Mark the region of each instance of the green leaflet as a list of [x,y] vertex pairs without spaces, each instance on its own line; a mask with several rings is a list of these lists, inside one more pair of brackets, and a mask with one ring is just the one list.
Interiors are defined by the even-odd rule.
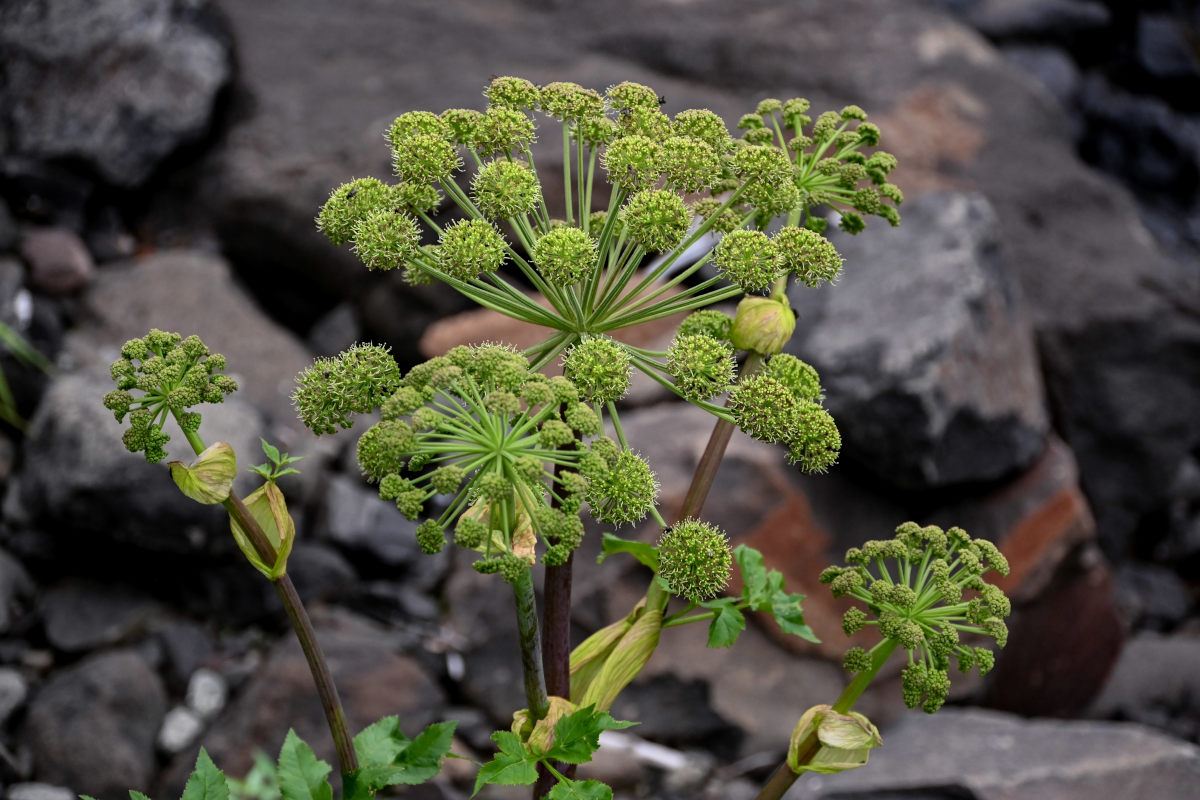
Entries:
[[635,722],[616,720],[604,711],[599,711],[593,706],[588,706],[560,719],[556,725],[553,746],[543,755],[546,759],[576,764],[586,763],[591,760],[592,755],[599,747],[599,734],[606,730],[619,730],[639,724]]
[[737,639],[746,626],[745,617],[736,606],[737,601],[733,598],[722,598],[704,603],[704,607],[714,609],[715,615],[710,623],[707,644],[709,648],[730,647]]
[[547,796],[550,800],[609,800],[613,797],[612,788],[597,780],[575,781],[567,779],[563,779],[551,789]]
[[279,785],[283,800],[332,800],[332,789],[326,778],[332,769],[329,764],[317,758],[312,750],[293,730],[289,731],[280,752],[278,763]]
[[601,563],[609,556],[620,553],[628,553],[644,565],[657,572],[659,565],[658,547],[647,543],[627,540],[605,531],[602,542],[602,553],[597,562]]
[[223,774],[215,765],[205,750],[201,749],[196,762],[195,768],[187,782],[181,800],[229,800],[229,789]]
[[529,785],[537,780],[537,758],[528,752],[518,736],[510,731],[497,731],[492,736],[500,750],[491,761],[483,765],[478,773],[472,796],[478,793],[482,786],[491,783],[506,785]]

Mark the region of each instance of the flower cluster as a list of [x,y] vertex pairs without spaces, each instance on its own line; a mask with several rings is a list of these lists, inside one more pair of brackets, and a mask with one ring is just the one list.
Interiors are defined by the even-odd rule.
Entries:
[[499,572],[511,581],[537,559],[537,542],[546,545],[541,558],[548,564],[562,564],[583,538],[579,514],[586,500],[598,518],[619,523],[641,520],[655,503],[657,486],[645,460],[602,436],[600,417],[581,399],[579,386],[565,377],[548,378],[531,370],[523,355],[500,344],[462,347],[413,367],[401,380],[387,352],[372,346],[357,346],[334,359],[322,360],[299,375],[295,401],[302,419],[317,432],[331,432],[335,426],[349,427],[348,414],[381,409],[381,420],[364,432],[357,444],[357,459],[364,475],[411,520],[425,516],[428,503],[437,495],[449,496],[449,503],[419,524],[416,538],[424,551],[440,551],[450,529],[457,545],[484,554],[475,567],[484,572]]
[[694,519],[686,519],[664,531],[658,543],[659,565],[658,575],[667,583],[673,593],[686,598],[693,603],[713,597],[725,589],[731,574],[732,552],[725,534],[716,526]]
[[[960,634],[989,636],[1002,648],[1007,643],[1008,631],[1004,621],[1012,607],[1002,590],[982,578],[990,569],[1007,576],[1009,563],[992,542],[967,535],[960,527],[945,529],[908,522],[898,526],[894,539],[869,541],[846,552],[847,567],[828,567],[819,578],[830,586],[835,597],[850,596],[865,603],[867,611],[854,607],[845,612],[842,625],[848,636],[867,626],[877,626],[881,636],[908,650],[908,665],[902,673],[902,692],[906,704],[933,713],[944,704],[950,685],[948,670],[951,656],[955,657],[958,669],[964,673],[975,667],[982,676],[991,670],[995,657],[990,649],[961,642]],[[846,668],[857,672],[868,668],[871,660],[866,650],[855,647],[846,654]]]
[[835,463],[841,446],[840,434],[831,416],[820,404],[822,394],[817,373],[811,366],[788,354],[778,354],[771,357],[760,372],[742,378],[730,391],[728,407],[739,427],[754,438],[771,443],[783,443],[789,448],[788,459],[806,473],[822,473]]
[[[807,100],[764,101],[738,124],[745,134],[736,140],[720,117],[707,109],[687,109],[670,116],[654,89],[627,81],[601,93],[566,81],[537,86],[524,78],[495,77],[484,91],[486,110],[411,111],[398,116],[386,134],[399,184],[361,177],[335,189],[316,220],[333,243],[349,243],[370,270],[402,269],[411,282],[443,281],[484,307],[553,331],[526,353],[537,370],[560,358],[586,398],[604,403],[623,394],[621,386],[591,387],[582,362],[602,353],[611,363],[626,362],[686,399],[720,414],[708,401],[732,383],[724,353],[710,342],[682,341],[669,352],[597,344],[621,329],[767,290],[782,301],[789,279],[813,287],[835,280],[843,266],[839,254],[821,234],[825,220],[813,213],[824,204],[838,208],[843,229],[861,229],[861,214],[878,214],[898,223],[899,190],[885,180],[896,159],[878,150],[879,129],[855,106],[809,118]],[[765,355],[779,352],[795,325],[786,303],[746,309],[736,331],[713,338]],[[564,195],[551,201],[544,196],[530,145],[544,125],[562,129]],[[457,206],[463,218],[446,225],[429,216],[444,195]],[[608,208],[596,211],[593,193],[598,172],[610,185]],[[467,192],[453,176],[466,165],[474,172]],[[723,279],[702,280],[699,271],[710,261]],[[436,243],[421,244],[421,222],[436,236]],[[532,298],[513,279],[518,276],[545,299]],[[785,223],[773,236],[765,232],[776,217]],[[648,269],[641,269],[653,253],[663,254]],[[693,252],[700,242],[710,242],[708,251]]]
[[104,396],[104,406],[113,412],[117,421],[122,423],[128,413],[130,425],[122,440],[130,452],[143,452],[148,462],[156,463],[166,456],[164,446],[170,437],[162,429],[169,414],[173,415],[185,434],[195,434],[201,422],[201,414],[187,410],[201,403],[219,403],[237,388],[236,381],[222,373],[227,365],[224,356],[212,353],[196,335],[183,338],[178,334],[152,329],[146,336],[126,342],[121,349],[121,358],[112,363],[110,372],[118,387]]

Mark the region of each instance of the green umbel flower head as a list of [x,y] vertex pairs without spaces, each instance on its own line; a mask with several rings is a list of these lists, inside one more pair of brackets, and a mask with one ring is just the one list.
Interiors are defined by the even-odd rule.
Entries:
[[495,272],[507,258],[507,248],[503,237],[493,225],[485,220],[472,219],[459,221],[444,228],[438,245],[439,265],[443,272],[460,281],[469,281],[484,273]]
[[533,259],[540,274],[552,284],[559,286],[574,284],[592,271],[595,265],[598,253],[595,240],[578,228],[563,227],[553,229],[541,237],[536,243],[533,254]]
[[[981,577],[991,569],[1005,576],[1009,571],[1008,562],[991,541],[970,538],[960,527],[947,529],[908,522],[898,527],[894,539],[869,541],[846,552],[846,567],[830,567],[821,574],[820,581],[830,585],[835,597],[849,596],[865,603],[866,611],[853,607],[844,615],[843,626],[848,635],[874,625],[884,639],[893,641],[908,652],[908,665],[902,673],[902,694],[906,704],[933,713],[944,704],[950,685],[948,673],[951,655],[962,673],[976,666],[982,676],[990,670],[995,660],[990,650],[961,642],[960,635],[990,636],[1001,649],[1008,639],[1005,620],[1012,608],[1004,592]],[[869,662],[860,648],[847,655],[846,667],[860,672]]]
[[832,244],[821,235],[808,229],[789,226],[780,230],[773,240],[777,250],[782,268],[810,287],[816,287],[822,282],[833,283],[842,269],[842,259]]
[[656,502],[659,487],[654,474],[646,460],[632,451],[619,449],[611,440],[601,438],[592,445],[592,457],[581,462],[581,472],[588,481],[588,500],[593,516],[602,521],[618,525],[638,522],[648,514]]
[[721,165],[716,151],[702,139],[684,136],[671,136],[662,143],[660,154],[661,168],[666,177],[668,185],[680,192],[692,193],[709,189],[720,175]]
[[653,252],[668,252],[680,244],[686,235],[690,221],[691,215],[682,199],[674,193],[662,190],[647,190],[636,193],[621,210],[621,217],[631,238],[646,249]]
[[724,154],[732,148],[732,140],[724,122],[718,115],[707,109],[689,109],[678,113],[673,120],[672,129],[677,135],[696,138],[706,143],[718,154]]
[[603,152],[601,156],[601,163],[608,172],[609,182],[631,192],[650,188],[658,179],[662,171],[659,156],[659,146],[647,137],[638,135],[631,135],[614,139]]
[[418,247],[420,233],[416,221],[407,214],[388,208],[380,208],[368,213],[356,223],[353,230],[354,242],[353,249],[368,269],[388,271],[401,266],[414,254]]
[[127,341],[121,351],[121,358],[111,364],[110,373],[118,388],[104,395],[103,403],[120,423],[129,415],[130,428],[123,434],[123,443],[130,452],[143,452],[148,462],[155,463],[167,456],[164,447],[170,436],[162,430],[167,414],[171,414],[186,433],[196,433],[201,420],[200,414],[187,410],[202,403],[219,403],[237,388],[236,381],[222,374],[226,366],[224,355],[212,354],[197,336],[184,337],[153,328],[144,338]]
[[731,574],[732,552],[725,534],[715,526],[695,519],[686,519],[665,530],[658,543],[660,564],[658,573],[670,587],[672,592],[693,602],[699,602],[717,595],[727,586]]
[[624,81],[609,88],[605,94],[605,98],[608,102],[609,106],[615,109],[628,108],[644,108],[658,110],[660,104],[658,94],[649,87],[632,81]]
[[532,110],[538,106],[540,95],[538,88],[531,82],[525,79],[510,76],[494,77],[484,92],[490,106],[508,108],[518,110]]
[[677,336],[668,351],[667,358],[668,369],[675,380],[676,386],[684,397],[690,400],[707,400],[726,391],[733,380],[735,365],[732,348],[728,343],[704,334],[696,334],[685,336]]
[[347,429],[353,425],[349,415],[371,413],[396,391],[400,383],[400,370],[386,346],[370,344],[357,344],[333,358],[321,358],[297,375],[292,401],[302,422],[316,434],[334,433],[338,428]]
[[485,215],[494,219],[507,219],[533,210],[541,198],[541,188],[537,176],[524,162],[503,160],[496,160],[485,165],[476,173],[472,185],[475,203]]
[[388,205],[392,196],[392,189],[376,178],[363,178],[353,180],[336,188],[331,194],[329,199],[322,208],[316,220],[318,229],[334,244],[344,244],[352,239],[355,227],[365,216]]
[[729,342],[730,330],[733,320],[729,315],[714,309],[705,309],[691,314],[681,323],[677,333],[678,337],[697,335],[705,335],[724,342]]
[[461,161],[453,145],[443,136],[418,133],[409,136],[393,144],[393,165],[396,175],[406,182],[425,184],[449,178],[452,173],[461,168]]
[[585,495],[596,496],[580,473],[588,453],[582,438],[599,432],[599,421],[586,406],[580,408],[575,387],[563,377],[550,380],[532,371],[522,354],[501,345],[460,347],[414,367],[382,405],[384,418],[359,438],[358,459],[365,476],[379,483],[380,498],[394,501],[403,514],[414,519],[424,515],[428,501],[436,495],[448,496],[448,504],[423,524],[417,535],[423,548],[434,553],[444,540],[444,530],[453,529],[457,545],[482,552],[486,560],[514,555],[527,567],[534,562],[537,541],[567,554],[582,541],[582,525],[577,516]]
[[771,443],[782,442],[789,447],[789,460],[806,473],[823,473],[836,462],[841,444],[840,434],[831,416],[820,406],[798,395],[783,382],[760,373],[742,379],[730,392],[728,407],[739,427],[754,438]]
[[594,337],[581,342],[563,357],[564,375],[577,386],[582,396],[590,402],[605,403],[622,398],[629,389],[631,361],[628,353],[622,345],[608,337]]
[[748,292],[767,289],[779,274],[779,258],[774,243],[761,231],[737,230],[723,236],[714,253],[714,261],[728,280]]

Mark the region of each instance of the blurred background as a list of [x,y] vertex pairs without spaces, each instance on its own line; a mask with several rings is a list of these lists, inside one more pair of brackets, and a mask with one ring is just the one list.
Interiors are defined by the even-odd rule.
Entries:
[[[880,147],[898,155],[903,224],[834,238],[847,263],[841,283],[792,298],[801,318],[790,350],[819,368],[846,443],[841,464],[825,477],[803,478],[773,448],[736,436],[705,514],[786,574],[824,645],[785,641],[772,624],[752,625],[732,651],[704,651],[703,630],[675,629],[613,714],[644,721],[591,768],[626,798],[750,798],[783,751],[798,715],[841,691],[841,608],[814,579],[851,544],[887,535],[902,520],[960,526],[1000,543],[1014,567],[1005,586],[1016,602],[1010,643],[987,680],[956,680],[951,706],[932,718],[903,710],[894,673],[859,705],[884,731],[885,744],[859,772],[801,782],[792,794],[843,798],[1180,798],[1200,796],[1200,46],[1200,7],[1192,0],[916,0],[820,2],[470,0],[5,0],[0,3],[0,321],[33,349],[10,337],[1,364],[9,388],[0,440],[0,790],[13,800],[117,799],[128,787],[174,797],[202,745],[234,775],[249,769],[254,746],[274,753],[290,725],[332,757],[306,667],[267,584],[241,561],[221,514],[181,498],[165,473],[122,450],[119,426],[99,403],[120,344],[153,326],[197,334],[226,357],[244,389],[205,415],[205,438],[233,441],[244,462],[254,464],[259,434],[304,459],[287,490],[300,533],[289,571],[312,609],[355,727],[396,712],[410,735],[434,719],[460,719],[458,752],[486,756],[489,734],[523,704],[507,589],[450,553],[421,557],[406,521],[360,480],[353,458],[354,432],[316,441],[292,415],[291,378],[312,359],[362,340],[388,343],[404,368],[454,343],[494,338],[503,330],[447,289],[407,287],[397,275],[369,275],[347,249],[332,247],[312,223],[329,190],[353,177],[391,174],[382,131],[404,110],[483,106],[482,89],[495,74],[603,88],[625,79],[648,84],[665,97],[666,112],[707,106],[733,122],[764,97],[810,97],[815,112],[858,103],[884,131]],[[621,417],[660,475],[666,509],[678,506],[711,424],[703,413],[636,385]],[[645,589],[646,574],[613,561],[599,574],[580,557],[575,640],[627,611]],[[442,778],[405,796],[448,800],[466,796],[474,770],[450,761]]]

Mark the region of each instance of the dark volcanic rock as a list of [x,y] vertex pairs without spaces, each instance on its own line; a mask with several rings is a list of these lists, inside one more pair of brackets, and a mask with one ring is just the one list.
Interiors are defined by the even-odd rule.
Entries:
[[332,476],[328,485],[322,522],[318,528],[328,540],[364,562],[391,570],[410,566],[420,559],[428,559],[421,552],[414,535],[416,523],[408,520],[389,502],[381,501],[376,491],[363,486],[360,480],[347,476]]
[[649,740],[675,747],[704,747],[727,759],[736,757],[744,735],[742,730],[725,719],[711,707],[709,684],[702,680],[682,680],[671,674],[659,674],[646,681],[637,682],[624,691],[613,706],[613,714],[617,719],[639,720],[638,735]]
[[934,716],[910,712],[896,727],[883,729],[884,746],[872,752],[870,768],[820,778],[818,796],[840,800],[901,797],[976,798],[980,800],[1092,800],[1098,796],[1113,800],[1140,800],[1149,796],[1162,800],[1184,800],[1192,797],[1200,775],[1200,748],[1137,725],[1110,723],[1031,720],[980,710],[944,709]]
[[34,583],[20,562],[6,552],[0,549],[0,635],[11,631],[15,623],[28,609],[35,591]]
[[1200,662],[1200,638],[1184,634],[1169,636],[1144,631],[1129,641],[1103,690],[1089,709],[1089,716],[1135,721],[1161,728],[1175,735],[1196,741],[1200,739],[1200,678],[1195,665]]
[[154,772],[154,740],[166,708],[166,695],[159,677],[139,655],[129,651],[115,651],[94,656],[55,676],[39,690],[31,702],[23,730],[24,738],[34,753],[37,779],[70,787],[103,799],[126,797],[130,786],[148,786]]
[[856,237],[841,236],[834,239],[846,261],[843,279],[833,288],[796,293],[802,322],[788,349],[818,368],[826,394],[826,405],[838,421],[846,444],[844,453],[890,483],[907,488],[935,487],[997,479],[1027,466],[1041,452],[1048,423],[1031,332],[1021,306],[1020,293],[1003,264],[994,212],[982,195],[926,195],[905,206],[904,224],[897,230],[874,227]]
[[40,159],[80,159],[112,184],[135,187],[181,144],[198,138],[208,130],[215,97],[231,73],[230,51],[219,20],[207,3],[193,0],[129,0],[95,3],[84,0],[19,0],[0,7],[0,44],[6,53],[0,73],[0,109],[10,133],[9,151]]

